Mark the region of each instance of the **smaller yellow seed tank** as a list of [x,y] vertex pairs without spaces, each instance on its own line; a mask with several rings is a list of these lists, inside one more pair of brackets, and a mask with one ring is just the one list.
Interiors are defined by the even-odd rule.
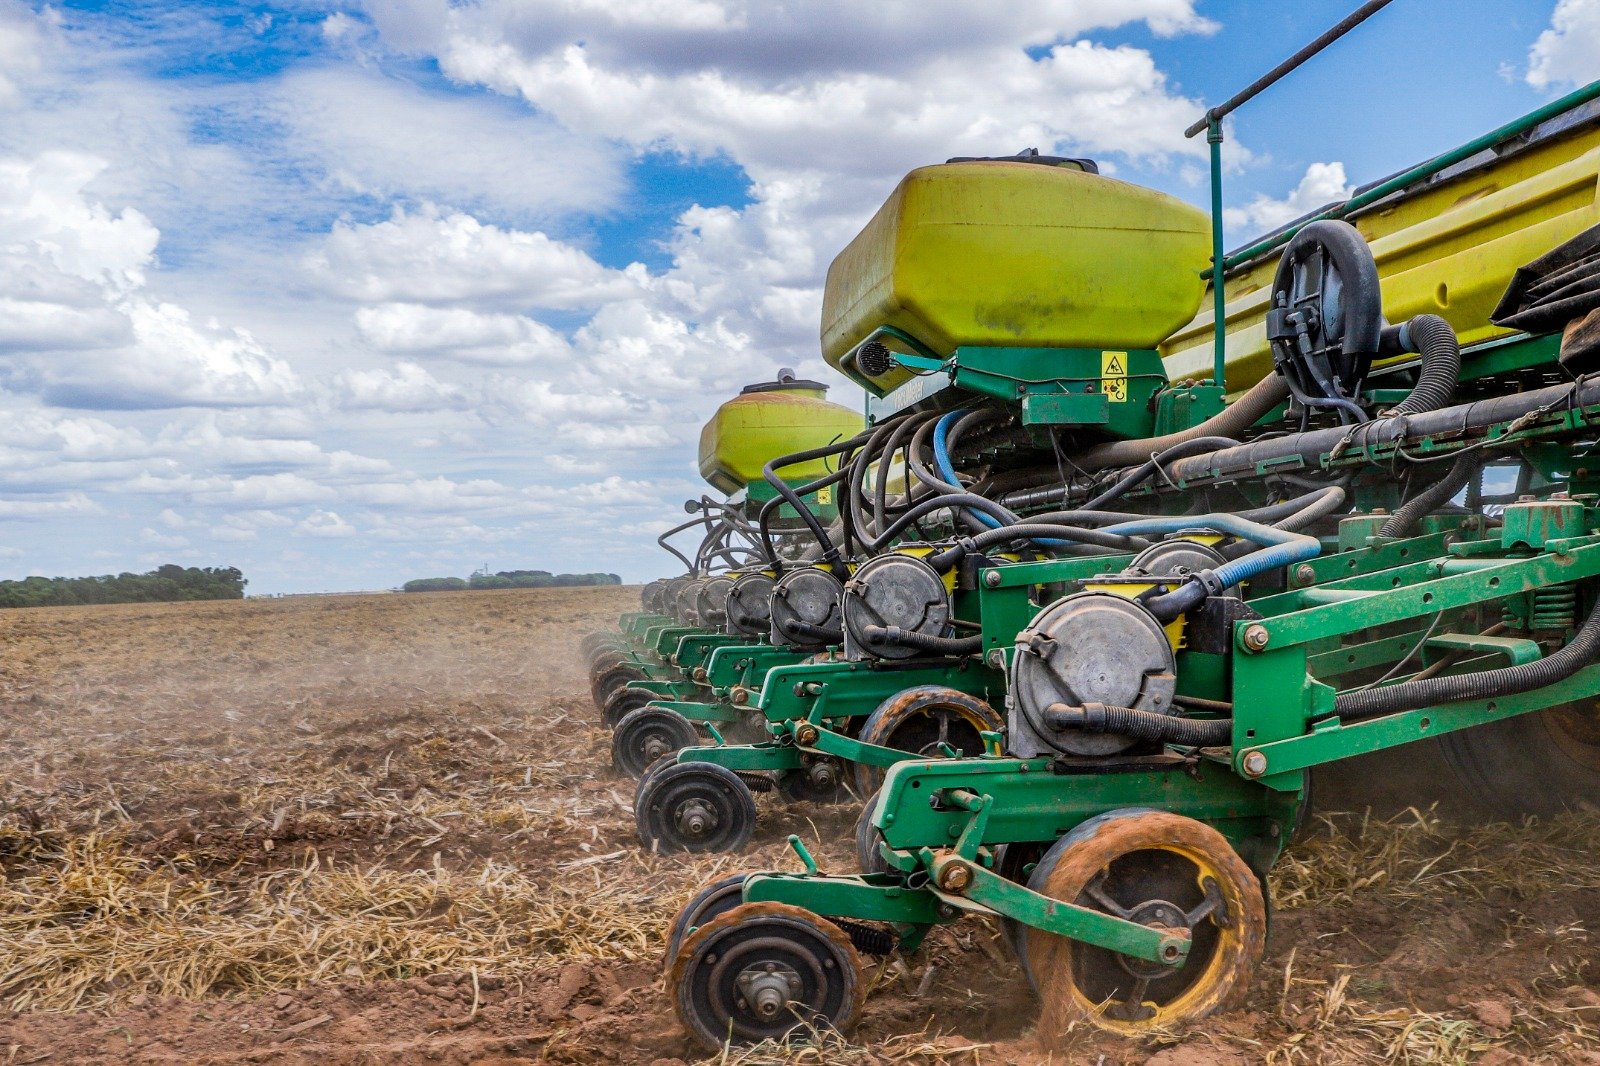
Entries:
[[[864,427],[862,412],[826,400],[827,385],[795,377],[792,371],[783,370],[775,381],[746,386],[738,396],[722,404],[701,430],[698,467],[705,480],[719,490],[730,495],[761,479],[763,465],[774,457],[812,449],[856,434]],[[789,481],[809,481],[832,471],[821,459],[778,469],[778,473]]]

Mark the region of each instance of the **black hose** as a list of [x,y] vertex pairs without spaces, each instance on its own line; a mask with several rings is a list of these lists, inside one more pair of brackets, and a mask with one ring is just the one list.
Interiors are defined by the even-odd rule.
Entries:
[[933,636],[895,626],[867,625],[862,631],[867,640],[877,643],[885,643],[908,647],[938,655],[955,656],[978,654],[982,649],[983,638],[981,634],[956,638]]
[[991,546],[1018,540],[1069,540],[1091,548],[1105,549],[1091,554],[1110,554],[1135,551],[1151,546],[1146,539],[1102,532],[1085,528],[1025,520],[1015,524],[1002,526],[964,539],[949,547],[926,557],[925,561],[936,571],[944,573],[968,555]]
[[1383,523],[1378,532],[1379,537],[1392,539],[1407,536],[1420,520],[1447,502],[1465,487],[1472,478],[1480,460],[1476,454],[1464,454],[1458,456],[1442,478],[1404,503]]
[[[843,567],[843,561],[836,546],[817,518],[803,502],[797,492],[775,473],[775,469],[840,454],[857,447],[870,437],[870,432],[863,432],[848,440],[778,457],[768,461],[762,468],[763,477],[798,513],[822,549],[824,559],[833,567]],[[828,477],[836,480],[842,478],[842,471]]]
[[1107,733],[1188,746],[1204,747],[1225,745],[1231,742],[1233,719],[1187,719],[1154,712],[1097,703],[1087,703],[1080,708],[1058,703],[1045,708],[1044,717],[1051,726],[1058,729],[1074,728],[1093,733]]
[[1414,414],[1440,409],[1453,400],[1458,381],[1461,363],[1459,343],[1454,330],[1447,321],[1437,315],[1425,314],[1414,317],[1400,327],[1400,343],[1403,348],[1420,353],[1421,367],[1418,382],[1406,399],[1384,414],[1391,416]]
[[1239,445],[1239,441],[1230,437],[1220,436],[1203,436],[1182,441],[1154,454],[1145,462],[1122,475],[1114,484],[1082,505],[1084,509],[1095,509],[1120,497],[1160,469],[1164,463],[1184,456]]
[[843,638],[842,630],[823,627],[795,619],[784,619],[779,622],[780,628],[789,636],[817,642],[833,644],[840,642]]
[[931,497],[911,506],[874,540],[863,545],[870,551],[879,551],[897,534],[923,516],[936,510],[964,508],[983,510],[1003,523],[1014,524],[1019,517],[988,498],[964,492]]
[[1569,642],[1556,652],[1535,661],[1508,667],[1455,675],[1412,680],[1380,688],[1347,692],[1336,695],[1332,716],[1347,721],[1355,721],[1452,702],[1508,696],[1539,689],[1565,680],[1600,658],[1600,608],[1591,613]]

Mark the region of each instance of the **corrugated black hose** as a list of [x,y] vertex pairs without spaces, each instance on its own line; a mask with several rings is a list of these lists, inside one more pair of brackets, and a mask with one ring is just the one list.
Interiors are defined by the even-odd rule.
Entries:
[[1435,314],[1417,315],[1399,327],[1399,343],[1403,350],[1415,350],[1420,354],[1421,370],[1417,384],[1405,400],[1388,411],[1388,415],[1417,414],[1442,408],[1453,400],[1460,370],[1460,354],[1459,343],[1454,330],[1446,320]]
[[1457,457],[1443,478],[1401,505],[1380,527],[1378,536],[1391,539],[1407,536],[1421,519],[1446,503],[1465,487],[1472,478],[1481,460],[1478,455],[1464,454]]
[[924,634],[894,626],[867,625],[862,632],[871,641],[910,647],[933,654],[954,656],[976,654],[982,650],[982,635],[978,634],[967,637],[951,638]]
[[1507,696],[1527,692],[1560,682],[1600,659],[1600,608],[1592,612],[1570,641],[1558,651],[1533,662],[1502,668],[1404,682],[1380,688],[1347,692],[1337,695],[1331,716],[1345,721],[1360,720],[1452,702]]
[[1097,703],[1087,703],[1080,707],[1057,703],[1046,708],[1044,717],[1051,726],[1059,729],[1074,728],[1093,733],[1107,733],[1188,746],[1205,747],[1225,745],[1231,742],[1233,719],[1186,719],[1160,713]]

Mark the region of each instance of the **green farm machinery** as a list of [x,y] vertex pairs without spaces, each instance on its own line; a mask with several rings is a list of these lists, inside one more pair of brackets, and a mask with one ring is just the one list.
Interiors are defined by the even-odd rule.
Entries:
[[[598,697],[667,724],[635,760],[640,839],[659,850],[734,850],[750,838],[758,790],[799,798],[860,797],[859,874],[824,873],[792,837],[802,870],[729,876],[700,891],[674,920],[666,962],[669,992],[685,1028],[708,1048],[853,1025],[865,1000],[862,956],[915,950],[933,927],[976,915],[999,919],[1053,1029],[1078,1020],[1131,1035],[1187,1023],[1238,1003],[1265,948],[1266,875],[1307,814],[1311,791],[1360,801],[1395,793],[1513,815],[1600,799],[1600,444],[1600,82],[1225,255],[1214,214],[1099,174],[1091,161],[1035,155],[957,160],[912,172],[829,270],[822,322],[823,357],[869,395],[865,428],[843,427],[746,468],[742,501],[696,511],[706,545],[680,578],[647,587],[645,610],[593,645]],[[1304,59],[1304,54],[1203,118],[1219,189],[1222,117]]]

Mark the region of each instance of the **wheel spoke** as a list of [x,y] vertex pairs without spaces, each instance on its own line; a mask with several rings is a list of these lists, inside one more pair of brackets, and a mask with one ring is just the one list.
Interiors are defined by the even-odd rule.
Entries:
[[1230,923],[1225,901],[1217,883],[1213,878],[1205,877],[1202,882],[1206,897],[1185,916],[1185,921],[1190,930],[1194,930],[1198,923],[1215,914],[1215,924],[1225,927]]
[[1114,900],[1106,891],[1104,887],[1106,872],[1103,871],[1084,887],[1084,892],[1097,902],[1103,909],[1117,917],[1124,919],[1128,919],[1130,911]]

